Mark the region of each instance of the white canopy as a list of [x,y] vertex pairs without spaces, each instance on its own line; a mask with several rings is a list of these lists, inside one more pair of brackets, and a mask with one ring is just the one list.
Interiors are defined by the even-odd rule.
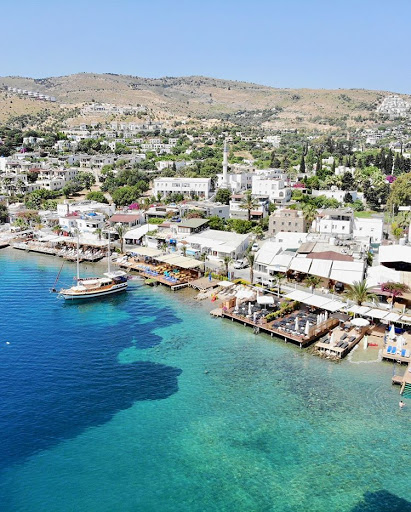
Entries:
[[331,300],[327,297],[323,297],[318,295],[312,295],[312,296],[304,300],[304,303],[313,306],[321,308]]
[[234,285],[234,283],[230,281],[220,281],[219,286],[222,287],[227,288]]
[[349,311],[355,314],[364,314],[370,310],[371,308],[365,306],[353,305],[346,309]]
[[312,264],[310,268],[310,274],[321,277],[328,278],[331,270],[332,262],[331,260],[317,259],[312,259]]
[[307,258],[299,257],[295,257],[292,261],[290,265],[290,269],[304,273],[308,273],[312,262],[314,260]]
[[355,326],[362,327],[368,326],[369,325],[369,321],[363,318],[355,318],[351,320],[351,324]]
[[155,257],[159,256],[163,253],[162,252],[161,250],[149,247],[136,247],[131,250],[126,252],[132,252],[142,256]]
[[310,295],[312,294],[298,290],[294,290],[294,291],[287,294],[287,297],[293,300],[300,302],[305,302],[305,298],[306,300],[307,298],[312,296]]
[[332,312],[334,312],[343,308],[344,304],[342,301],[336,300],[331,300],[333,301],[328,302],[322,306],[321,307],[326,310]]
[[411,324],[411,317],[406,315],[402,315],[400,321],[400,322],[404,323]]
[[258,296],[257,299],[257,303],[263,305],[274,304],[274,298],[273,296],[265,295],[263,296]]
[[366,316],[368,316],[373,318],[380,319],[384,318],[387,314],[387,311],[385,311],[378,309],[372,309],[367,312],[363,314]]
[[384,319],[386,321],[395,322],[399,320],[400,316],[401,315],[392,312],[385,316]]

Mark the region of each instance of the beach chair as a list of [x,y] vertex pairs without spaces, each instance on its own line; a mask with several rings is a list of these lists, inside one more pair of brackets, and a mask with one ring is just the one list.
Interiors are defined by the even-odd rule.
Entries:
[[393,347],[392,346],[388,346],[387,349],[387,354],[391,354]]
[[352,336],[348,339],[348,343],[352,343],[354,340],[355,342],[356,336]]
[[395,355],[397,351],[397,347],[392,347],[391,355]]
[[404,357],[406,357],[406,349],[403,349],[401,352],[401,356]]
[[346,348],[350,345],[346,342],[344,342],[341,346],[341,348],[345,349]]
[[347,333],[345,333],[341,336],[340,341],[344,341],[347,337]]

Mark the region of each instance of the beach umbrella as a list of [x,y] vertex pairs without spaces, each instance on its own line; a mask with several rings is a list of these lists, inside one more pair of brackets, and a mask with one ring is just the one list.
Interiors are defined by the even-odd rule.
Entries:
[[399,336],[397,339],[397,351],[400,352],[402,351],[404,340],[405,342],[405,338],[403,336]]
[[299,319],[297,316],[295,319],[295,331],[298,331],[299,329]]
[[305,327],[304,333],[308,336],[310,328],[310,324],[308,320],[307,321]]
[[368,346],[368,337],[366,334],[363,339],[363,346],[364,350],[366,350]]
[[236,297],[235,310],[238,311],[239,309],[239,303],[240,305],[239,299],[240,298]]
[[252,304],[253,303],[249,302],[248,309],[248,314],[251,315],[252,313]]
[[321,322],[321,315],[317,315],[317,322],[316,322],[318,326]]
[[359,317],[351,320],[351,324],[357,327],[364,327],[369,325],[369,321],[363,318]]
[[253,314],[253,322],[256,323],[256,320],[257,314],[255,311]]
[[388,336],[390,340],[393,340],[395,337],[395,328],[394,324],[392,324],[390,329],[389,334]]
[[328,311],[326,311],[324,315],[325,320],[328,320]]
[[334,345],[334,340],[335,336],[334,335],[334,331],[331,331],[330,338],[329,337],[330,344],[329,342],[330,347],[333,347]]

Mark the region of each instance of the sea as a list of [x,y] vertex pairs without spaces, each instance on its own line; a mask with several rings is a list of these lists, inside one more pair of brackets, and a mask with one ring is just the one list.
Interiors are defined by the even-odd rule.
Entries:
[[[197,302],[193,291],[172,292],[162,286],[151,288],[136,280],[130,281],[129,291],[118,296],[85,303],[66,303],[51,291],[63,260],[5,248],[0,253],[0,512],[191,512],[398,511],[411,511],[411,477],[410,436],[411,400],[399,410],[399,388],[391,385],[392,373],[406,370],[386,363],[355,364],[347,360],[337,363],[315,357],[308,351],[263,334],[257,335],[244,326],[210,316],[211,302]],[[76,266],[65,263],[57,287],[72,285]],[[82,275],[101,275],[102,266],[82,263]]]

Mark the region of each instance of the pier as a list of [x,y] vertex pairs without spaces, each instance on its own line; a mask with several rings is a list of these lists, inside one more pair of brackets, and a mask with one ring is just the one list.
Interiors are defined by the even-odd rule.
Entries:
[[[286,343],[291,342],[299,345],[300,348],[306,347],[327,333],[339,323],[339,320],[335,318],[330,318],[318,325],[315,324],[311,326],[307,334],[301,332],[301,334],[290,332],[281,326],[279,326],[275,320],[271,322],[267,322],[265,318],[254,321],[252,317],[245,316],[235,313],[234,309],[225,311],[223,308],[221,317],[230,319],[241,323],[245,326],[252,327],[256,332],[264,332],[268,334],[272,337],[275,336],[283,338]],[[290,320],[292,323],[295,319],[290,316],[284,317],[284,321]]]

